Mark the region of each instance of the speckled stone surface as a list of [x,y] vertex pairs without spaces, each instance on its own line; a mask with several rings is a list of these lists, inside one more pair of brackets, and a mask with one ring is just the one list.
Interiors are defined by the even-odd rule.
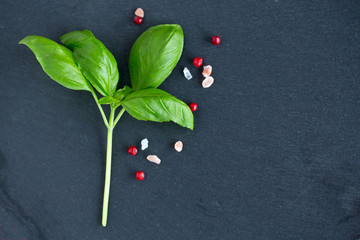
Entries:
[[[141,240],[184,240],[294,239],[354,240],[360,237],[360,17],[360,3],[356,1],[235,0],[223,1],[210,0],[206,1],[151,1],[39,0],[35,1],[3,0],[0,4],[0,82],[0,240]],[[185,36],[185,46],[181,60],[171,75],[160,87],[188,103],[196,102],[199,108],[195,113],[195,130],[191,131],[170,123],[139,122],[125,113],[114,133],[113,160],[108,228],[101,227],[101,213],[105,158],[106,130],[90,93],[67,90],[53,81],[45,74],[28,48],[17,44],[23,37],[35,34],[58,40],[61,35],[69,31],[91,29],[115,56],[119,66],[120,86],[130,83],[127,63],[131,47],[137,37],[149,27],[161,23],[177,23],[182,26]],[[202,68],[192,67],[192,59],[197,56],[202,57],[205,65],[212,65],[215,82],[209,89],[202,89]],[[149,138],[149,148],[135,156],[128,155],[126,150],[131,144],[140,147],[140,140]],[[132,18],[137,7],[143,8],[145,12],[144,24],[135,25]],[[162,162],[159,166],[146,160],[148,154],[158,155]],[[139,170],[146,172],[146,180],[138,182],[133,174]],[[173,147],[178,139],[184,143],[184,150],[178,154]],[[189,81],[183,77],[183,67],[188,67],[194,77]],[[219,35],[222,41],[218,47],[210,43],[212,35]]]

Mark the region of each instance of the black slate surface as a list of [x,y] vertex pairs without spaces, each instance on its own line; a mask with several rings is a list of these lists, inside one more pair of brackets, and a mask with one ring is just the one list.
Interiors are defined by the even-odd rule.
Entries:
[[[1,55],[0,60],[0,240],[127,239],[215,239],[348,239],[360,239],[360,122],[359,97],[360,5],[359,1],[289,1],[285,0],[177,1],[97,1],[93,0],[35,1],[3,0],[0,4]],[[198,103],[199,109],[195,114],[195,130],[191,131],[169,123],[163,124],[137,121],[125,113],[114,133],[112,182],[108,228],[103,228],[100,223],[104,172],[106,131],[99,113],[89,93],[68,90],[55,83],[44,73],[29,49],[16,43],[25,36],[35,34],[57,40],[65,32],[90,28],[117,58],[122,86],[129,83],[127,63],[131,46],[137,37],[147,28],[160,23],[179,23],[185,32],[185,46],[182,58],[170,77],[160,87],[185,101]],[[191,59],[196,56],[204,57],[205,64],[213,65],[215,84],[209,89],[202,89],[200,70],[192,66]],[[145,136],[150,140],[150,148],[134,157],[126,153],[127,146],[140,143]],[[145,10],[144,24],[137,26],[132,22],[133,12],[139,6]],[[150,153],[159,155],[163,162],[159,166],[145,161],[145,156]],[[185,143],[184,151],[179,154],[172,149],[172,144],[179,138]],[[193,72],[194,79],[186,82],[181,70],[186,66]],[[137,170],[145,170],[147,178],[139,183],[133,176]],[[214,47],[209,41],[213,34],[221,35],[222,43]]]

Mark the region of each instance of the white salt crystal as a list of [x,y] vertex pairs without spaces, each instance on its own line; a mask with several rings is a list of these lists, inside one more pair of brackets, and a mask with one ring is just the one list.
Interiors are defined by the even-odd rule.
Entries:
[[203,80],[202,84],[203,88],[209,88],[214,82],[214,78],[210,76],[208,77],[207,77]]
[[174,148],[177,152],[181,152],[183,148],[183,143],[181,141],[177,141],[174,146]]
[[154,163],[159,164],[161,163],[161,160],[155,155],[148,155],[147,158],[147,160]]
[[143,9],[139,8],[137,8],[135,12],[135,15],[142,18],[144,17],[144,13]]
[[149,142],[147,138],[146,138],[142,140],[141,143],[141,150],[144,150],[148,148],[148,144]]
[[203,69],[202,75],[205,77],[207,77],[211,75],[212,71],[212,66],[208,65],[206,66],[204,66]]
[[188,80],[192,79],[192,76],[189,70],[187,70],[189,69],[185,67],[183,71],[185,78]]

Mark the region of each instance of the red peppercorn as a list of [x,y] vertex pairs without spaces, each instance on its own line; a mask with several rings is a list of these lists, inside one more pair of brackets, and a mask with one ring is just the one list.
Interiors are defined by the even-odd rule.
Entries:
[[136,155],[138,151],[136,147],[134,146],[130,146],[128,149],[128,153],[131,155]]
[[143,22],[143,18],[138,16],[135,16],[133,20],[134,20],[134,23],[138,25],[142,23]]
[[137,171],[135,175],[136,179],[140,181],[144,179],[145,177],[145,173],[142,171]]
[[193,112],[197,110],[197,104],[195,103],[190,103],[189,106],[191,111],[193,111]]
[[199,67],[201,66],[203,62],[202,58],[198,57],[195,57],[193,60],[193,62],[194,66]]
[[215,45],[219,45],[221,41],[219,36],[213,36],[211,39],[212,44]]

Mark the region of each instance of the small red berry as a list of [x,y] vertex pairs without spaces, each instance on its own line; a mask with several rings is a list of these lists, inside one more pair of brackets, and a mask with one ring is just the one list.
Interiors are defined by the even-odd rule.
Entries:
[[221,41],[219,36],[213,36],[211,39],[212,44],[215,45],[219,45]]
[[194,66],[199,67],[201,66],[203,62],[202,58],[198,57],[195,57],[193,60],[193,62]]
[[144,179],[145,177],[145,173],[142,171],[137,171],[135,175],[136,179],[140,181]]
[[128,149],[128,153],[131,155],[136,155],[138,151],[136,147],[134,146],[130,146]]
[[143,22],[143,18],[138,16],[135,16],[133,20],[134,20],[134,23],[138,25],[142,23]]
[[197,110],[197,104],[195,103],[190,103],[189,106],[191,111],[193,111],[193,112]]

